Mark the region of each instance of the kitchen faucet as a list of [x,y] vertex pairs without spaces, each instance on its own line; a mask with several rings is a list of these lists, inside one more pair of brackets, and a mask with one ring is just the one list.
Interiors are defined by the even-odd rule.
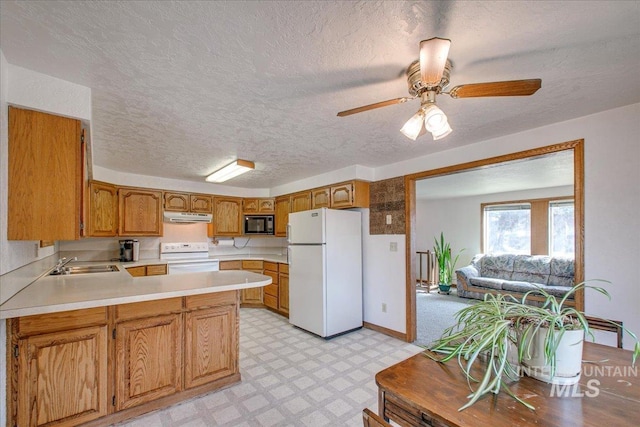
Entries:
[[56,265],[50,274],[56,275],[63,274],[64,272],[64,267],[69,263],[72,261],[77,261],[77,257],[69,258],[64,257],[60,259],[59,259]]

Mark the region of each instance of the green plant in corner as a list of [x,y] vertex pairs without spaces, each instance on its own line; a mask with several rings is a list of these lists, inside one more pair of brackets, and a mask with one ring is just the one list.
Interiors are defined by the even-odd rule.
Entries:
[[445,241],[443,233],[441,231],[440,240],[434,237],[435,244],[433,249],[434,251],[438,268],[439,278],[439,284],[450,287],[452,282],[454,271],[460,255],[465,249],[460,250],[452,261],[451,247],[449,243]]
[[[487,393],[497,394],[502,390],[531,410],[535,409],[532,405],[516,396],[508,387],[508,382],[517,380],[522,370],[520,365],[530,355],[533,335],[543,333],[541,337],[545,361],[549,367],[547,374],[552,380],[556,369],[556,352],[566,331],[580,330],[594,338],[583,313],[564,303],[579,289],[590,288],[608,297],[608,293],[604,288],[588,285],[584,282],[575,286],[559,300],[542,289],[529,291],[520,301],[509,295],[497,294],[487,294],[484,300],[461,310],[455,315],[456,323],[445,330],[441,338],[431,345],[425,355],[439,362],[444,363],[456,359],[467,380],[471,392],[468,402],[458,410],[466,409]],[[635,340],[632,361],[633,365],[640,354],[640,344],[635,334],[623,327],[625,332]],[[544,302],[539,306],[526,304],[528,296],[538,294],[544,296]],[[484,371],[480,379],[472,374],[472,368],[477,365],[483,367]],[[582,352],[578,354],[580,364]],[[471,383],[477,383],[475,390]]]

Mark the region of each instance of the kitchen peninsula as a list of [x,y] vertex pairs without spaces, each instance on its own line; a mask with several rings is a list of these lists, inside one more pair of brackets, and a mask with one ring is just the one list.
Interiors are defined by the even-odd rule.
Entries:
[[[52,276],[45,274],[0,306],[0,319],[7,319],[7,345],[12,356],[7,365],[9,425],[31,426],[52,423],[59,425],[103,425],[116,422],[239,382],[239,314],[240,290],[268,286],[271,282],[271,277],[248,271],[226,271],[138,277],[132,277],[121,263],[115,262],[118,271],[84,274]],[[97,263],[77,263],[88,267]]]

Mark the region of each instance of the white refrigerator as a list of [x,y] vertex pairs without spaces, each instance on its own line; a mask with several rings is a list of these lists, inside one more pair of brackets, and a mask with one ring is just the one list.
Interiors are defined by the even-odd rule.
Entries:
[[328,338],[363,327],[361,212],[322,208],[289,214],[288,236],[289,284],[289,323],[324,338]]

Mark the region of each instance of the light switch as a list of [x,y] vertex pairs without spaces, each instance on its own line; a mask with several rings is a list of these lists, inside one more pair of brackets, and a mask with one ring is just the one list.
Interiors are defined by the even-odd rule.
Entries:
[[392,223],[392,215],[388,214],[386,216],[386,223],[387,225],[391,225]]

